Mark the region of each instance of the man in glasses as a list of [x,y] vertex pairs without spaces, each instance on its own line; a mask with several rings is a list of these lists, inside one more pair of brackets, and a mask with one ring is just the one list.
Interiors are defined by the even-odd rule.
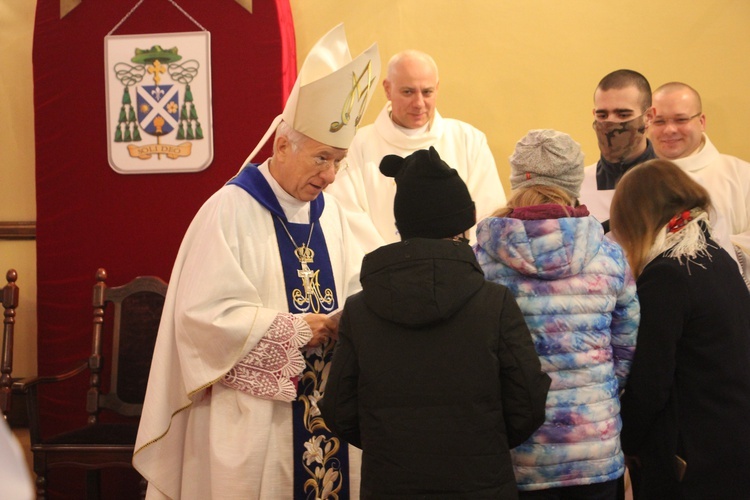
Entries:
[[[336,178],[356,129],[356,117],[365,110],[369,88],[378,80],[380,61],[376,44],[352,61],[342,24],[318,40],[303,64],[282,114],[278,116],[239,173],[205,202],[187,230],[174,265],[157,340],[133,460],[134,466],[149,482],[147,498],[227,499],[359,498],[359,451],[348,447],[328,431],[318,409],[338,331],[337,311],[348,296],[358,291],[362,254],[336,202],[322,192]],[[257,164],[249,162],[275,130],[272,157]]]
[[601,156],[597,163],[586,168],[580,195],[580,202],[586,205],[589,210],[605,227],[606,232],[609,228],[609,209],[616,183],[625,172],[634,166],[656,157],[653,147],[647,137],[646,132],[653,117],[653,110],[650,84],[642,74],[632,70],[622,69],[610,73],[601,80],[595,90],[594,97],[594,119],[593,127],[596,133]]
[[745,277],[750,271],[748,264],[750,253],[750,169],[750,163],[729,155],[719,153],[705,133],[706,117],[702,110],[702,103],[699,93],[687,84],[679,82],[670,82],[659,87],[652,95],[655,114],[648,134],[658,157],[672,161],[685,171],[695,175],[710,194],[712,203],[729,227],[730,239]]

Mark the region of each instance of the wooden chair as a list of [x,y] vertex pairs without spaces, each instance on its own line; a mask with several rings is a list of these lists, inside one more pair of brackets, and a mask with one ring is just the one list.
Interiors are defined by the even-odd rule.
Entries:
[[[12,389],[28,393],[27,402],[29,415],[31,447],[38,499],[46,498],[47,470],[54,467],[75,467],[87,469],[87,498],[99,498],[100,469],[111,467],[132,467],[131,461],[157,333],[168,284],[158,277],[148,276],[137,277],[126,285],[111,288],[106,285],[106,271],[101,268],[97,271],[93,294],[93,328],[92,351],[88,359],[69,371],[58,375],[25,379],[15,382]],[[89,372],[89,387],[86,398],[87,424],[81,427],[46,439],[41,438],[39,422],[38,389],[41,385],[69,379],[84,372]],[[102,422],[99,415],[103,409],[120,415],[122,422],[114,423]],[[103,391],[101,381],[103,364],[109,361],[110,383],[108,392]],[[102,344],[106,341],[111,343],[111,358],[105,361],[102,355]],[[105,307],[112,305],[112,313],[105,316]],[[145,481],[141,481],[141,496],[145,495]],[[112,325],[104,325],[109,316],[112,320]]]
[[13,347],[14,331],[16,310],[19,300],[19,290],[16,284],[17,277],[17,273],[15,269],[9,269],[6,274],[7,283],[2,291],[2,303],[4,310],[4,323],[3,330],[2,351],[0,354],[0,368],[1,372],[0,381],[0,413],[6,420],[11,406],[11,402],[12,380],[11,376],[13,361]]

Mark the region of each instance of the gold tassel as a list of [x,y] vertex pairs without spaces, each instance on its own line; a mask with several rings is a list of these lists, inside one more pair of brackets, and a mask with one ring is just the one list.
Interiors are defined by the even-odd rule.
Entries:
[[238,3],[250,13],[252,14],[252,0],[234,0]]
[[68,13],[74,9],[79,6],[82,0],[60,0],[60,19],[64,18]]

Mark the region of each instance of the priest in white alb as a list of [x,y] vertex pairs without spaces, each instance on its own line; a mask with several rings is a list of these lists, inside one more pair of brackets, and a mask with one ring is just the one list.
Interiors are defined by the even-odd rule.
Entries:
[[[359,498],[359,454],[330,434],[320,415],[317,402],[322,396],[338,329],[337,311],[348,296],[359,290],[359,270],[363,256],[336,201],[322,193],[325,187],[334,181],[379,75],[380,61],[376,44],[352,61],[343,28],[340,24],[317,42],[306,59],[281,116],[277,117],[240,172],[206,202],[193,220],[183,240],[172,273],[156,345],[133,460],[134,467],[149,481],[147,498],[226,499]],[[273,156],[259,165],[249,162],[274,131]]]
[[[396,228],[393,209],[396,192],[395,182],[381,173],[379,167],[383,157],[390,154],[406,157],[418,150],[434,147],[445,162],[456,170],[467,186],[475,203],[478,221],[506,203],[506,199],[493,156],[484,133],[466,122],[441,116],[437,109],[440,82],[437,65],[431,55],[415,50],[405,50],[394,55],[388,62],[383,87],[388,101],[382,109],[373,124],[362,127],[350,146],[348,160],[349,166],[326,191],[335,197],[344,209],[349,223],[360,245],[368,253],[381,246],[402,240]],[[475,242],[475,226],[469,232],[470,241]]]

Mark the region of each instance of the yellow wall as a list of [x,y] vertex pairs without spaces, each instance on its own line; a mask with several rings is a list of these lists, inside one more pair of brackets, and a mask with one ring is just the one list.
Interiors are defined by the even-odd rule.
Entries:
[[[36,217],[33,93],[31,56],[35,0],[0,0],[0,217],[0,222],[15,221],[34,221]],[[17,270],[20,296],[16,319],[13,376],[36,375],[36,246],[33,240],[17,241],[0,240],[0,287],[5,285],[6,272],[10,267]]]
[[[597,159],[598,152],[592,127],[592,91],[601,77],[614,69],[627,68],[642,72],[654,87],[671,80],[686,81],[702,93],[709,135],[720,151],[750,160],[750,143],[745,136],[745,124],[750,108],[750,28],[750,3],[746,0],[675,0],[610,2],[593,0],[291,0],[300,62],[318,38],[339,22],[344,21],[354,56],[378,40],[383,65],[394,52],[411,47],[431,53],[439,65],[441,78],[440,113],[467,121],[485,131],[507,191],[509,170],[507,160],[516,141],[532,128],[554,128],[569,133],[582,145],[588,165]],[[35,2],[31,0],[0,0],[0,174],[2,189],[0,221],[35,219],[31,45]],[[0,272],[14,266],[19,272],[22,292],[14,374],[35,374],[35,250],[33,242],[0,241]],[[379,89],[363,122],[371,123],[386,100]]]
[[[746,0],[675,0],[610,2],[597,0],[291,0],[297,36],[298,60],[302,60],[315,41],[335,24],[343,20],[354,56],[378,40],[383,65],[393,53],[409,47],[429,52],[438,62],[441,80],[438,107],[442,115],[468,121],[486,133],[506,190],[510,190],[508,158],[517,140],[532,128],[554,128],[568,133],[582,145],[588,165],[598,160],[598,150],[592,126],[593,91],[602,76],[621,67],[642,72],[654,87],[675,79],[691,84],[701,93],[707,118],[707,131],[720,151],[750,160],[750,142],[746,138],[744,125],[750,109],[750,3]],[[363,121],[370,124],[386,100],[380,89]]]

